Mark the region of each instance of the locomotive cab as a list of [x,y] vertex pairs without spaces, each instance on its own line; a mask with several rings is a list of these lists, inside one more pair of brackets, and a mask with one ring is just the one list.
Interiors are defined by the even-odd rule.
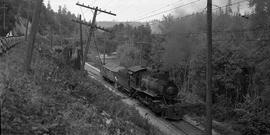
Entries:
[[141,85],[141,80],[143,75],[146,71],[148,69],[141,67],[143,66],[135,66],[130,68],[129,67],[128,72],[130,76],[130,87],[134,89],[139,89]]

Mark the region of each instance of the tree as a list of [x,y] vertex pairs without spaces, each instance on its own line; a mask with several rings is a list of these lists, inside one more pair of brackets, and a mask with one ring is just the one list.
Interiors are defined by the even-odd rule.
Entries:
[[[13,6],[13,2],[11,1],[5,1],[5,4],[2,4],[1,3],[1,7],[3,6],[2,5],[5,5],[5,7],[6,8],[0,8],[0,19],[1,17],[0,26],[0,36],[6,36],[6,34],[12,30],[14,28],[15,24],[15,16],[17,12],[16,9],[17,8]],[[3,23],[4,19],[3,19],[5,15],[5,29],[4,26],[4,21]],[[3,11],[4,9],[5,11],[5,12]],[[16,4],[15,6],[17,6]]]
[[47,8],[49,12],[50,11],[52,10],[50,2],[50,0],[49,0],[47,4]]
[[256,93],[260,95],[261,91],[269,91],[270,81],[269,74],[270,76],[270,58],[268,57],[270,52],[270,48],[269,43],[270,43],[269,39],[270,35],[269,31],[270,27],[270,1],[268,0],[251,0],[250,3],[250,7],[255,7],[255,11],[253,15],[251,17],[250,29],[257,30],[252,32],[252,36],[255,37],[256,41],[254,41],[254,45],[252,46],[251,47],[253,53],[252,53],[250,57],[251,57],[252,61],[256,66],[255,70],[256,72],[254,75],[254,80],[257,84],[258,85],[253,84],[254,90],[255,88]]
[[226,8],[226,14],[231,14],[232,12],[232,7],[231,9],[232,3],[232,2],[233,1],[229,0],[228,1]]
[[61,14],[62,14],[62,6],[58,6],[58,12],[56,13]]

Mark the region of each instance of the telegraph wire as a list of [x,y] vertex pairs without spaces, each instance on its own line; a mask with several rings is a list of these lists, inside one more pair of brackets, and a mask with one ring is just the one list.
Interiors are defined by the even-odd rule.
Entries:
[[114,3],[115,0],[110,0],[106,6],[108,9],[110,7],[112,3]]
[[97,1],[98,0],[93,0],[92,5],[95,5]]
[[80,9],[82,13],[84,20],[86,20],[84,13],[81,7],[80,8]]
[[201,1],[199,0],[194,0],[196,1],[189,2],[189,3],[178,6],[164,11],[151,15],[140,18],[136,20],[135,21],[135,22],[141,20],[142,20],[153,17],[154,16],[156,16],[164,13],[169,12],[176,9],[187,6],[194,3]]
[[247,2],[249,2],[249,0],[244,0],[236,2],[235,2],[228,5],[221,6],[219,7],[213,8],[213,12],[215,10],[221,9],[219,8],[224,8],[225,6],[225,8],[229,6],[231,7],[231,6],[242,3]]
[[[212,11],[218,10],[223,8],[227,8],[228,6],[232,7],[232,6],[242,3],[250,1],[248,0],[244,0],[236,2],[235,2],[229,5],[225,5],[218,7],[212,9]],[[205,8],[201,11],[199,12],[194,13],[196,14],[187,15],[180,18],[184,18],[192,16],[197,14],[204,13],[206,11]]]
[[[204,10],[207,8],[203,8],[202,11],[196,12],[192,14],[180,17],[175,18],[179,20],[181,19],[193,16],[199,14],[203,13],[207,10]],[[250,1],[248,0],[244,0],[236,2],[235,2],[231,4],[230,3],[230,7],[235,5],[238,4]],[[218,10],[221,9],[228,7],[228,5],[223,5],[225,6],[216,7],[218,8],[213,8],[212,11]],[[156,21],[154,22],[149,22],[150,25],[162,22],[163,21]],[[242,9],[244,8],[239,8]],[[146,19],[145,17],[144,19]]]
[[145,13],[140,15],[139,17],[142,17],[150,14],[161,10],[162,9],[163,9],[172,5],[175,4],[182,2],[184,0],[179,0],[179,1],[168,4],[167,5],[155,10]]

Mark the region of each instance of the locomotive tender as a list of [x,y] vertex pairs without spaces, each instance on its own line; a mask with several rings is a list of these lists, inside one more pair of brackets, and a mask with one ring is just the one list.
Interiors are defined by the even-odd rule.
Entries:
[[181,120],[184,114],[179,105],[179,100],[176,99],[177,95],[179,91],[175,84],[171,81],[169,81],[168,77],[160,75],[154,74],[148,69],[141,66],[135,66],[128,68],[123,67],[112,63],[108,63],[101,68],[101,75],[105,80],[115,84],[118,89],[128,94],[128,95],[137,99],[149,108],[155,113],[162,116],[164,118],[174,120]]

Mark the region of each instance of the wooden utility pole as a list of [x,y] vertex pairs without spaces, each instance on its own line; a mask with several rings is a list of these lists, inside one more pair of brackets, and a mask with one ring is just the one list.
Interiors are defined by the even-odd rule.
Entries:
[[6,23],[5,18],[6,18],[5,11],[6,11],[5,0],[3,0],[4,2],[3,1],[4,10],[3,23],[3,27],[5,33],[5,21]]
[[[84,69],[83,65],[84,67],[83,62],[83,43],[82,30],[82,25],[80,22],[80,45],[81,49],[80,54],[79,53],[81,60],[80,58],[80,63],[81,69],[80,67],[81,70]],[[80,14],[79,19],[81,22],[82,20],[81,15]]]
[[28,44],[27,55],[26,59],[25,60],[25,68],[26,72],[30,71],[31,66],[31,62],[33,53],[34,46],[36,33],[37,33],[39,25],[39,19],[41,10],[42,2],[44,0],[36,0],[35,12],[34,13],[33,18],[32,25],[29,37],[30,37]]
[[99,7],[96,7],[94,13],[92,21],[90,28],[89,35],[88,36],[87,43],[86,47],[84,51],[83,64],[84,67],[85,63],[86,62],[88,57],[87,58],[88,51],[90,47],[91,39],[95,30],[96,19],[98,8]]
[[3,33],[5,33],[5,26],[6,18],[6,14],[5,11],[6,13],[6,8],[7,8],[5,4],[5,0],[3,0],[3,7],[0,8],[3,8]]
[[109,11],[109,12],[105,10],[102,10],[97,7],[93,7],[87,6],[83,4],[76,3],[76,5],[87,8],[95,11],[94,12],[94,13],[91,25],[90,24],[90,29],[87,41],[87,44],[84,52],[83,63],[83,68],[87,59],[87,56],[90,45],[91,39],[97,27],[96,26],[96,20],[97,12],[101,12],[115,16],[117,15],[113,13]]
[[60,22],[59,24],[59,28],[60,40],[60,45],[63,46],[63,42],[62,29]]
[[[30,18],[30,12],[28,12],[27,15],[27,21],[26,28],[25,37],[25,41],[27,41],[28,37],[28,30]],[[28,7],[30,10],[30,4],[32,3],[28,3]]]
[[103,55],[103,65],[107,64],[105,63],[105,59],[106,55],[105,56],[106,52],[106,37],[105,36],[107,35],[104,35],[104,48],[103,52],[104,50]]
[[[81,20],[72,20],[72,21],[80,24],[83,25],[91,27],[94,27],[93,29],[96,30],[94,29],[99,29],[103,31],[111,33],[111,31],[103,27],[98,26],[94,25],[94,26],[92,24],[84,22]],[[87,45],[90,43],[91,39],[92,38],[89,39],[90,36],[89,36],[87,41]],[[83,62],[82,67],[84,67],[84,63]],[[84,55],[83,55],[84,57],[86,56]],[[93,33],[92,34],[93,36]]]
[[52,50],[53,48],[53,37],[52,26],[50,26],[50,46]]
[[207,124],[206,133],[208,135],[212,135],[212,0],[207,0],[207,43],[208,47],[207,64],[207,80],[206,97],[206,114],[207,119],[206,126]]

